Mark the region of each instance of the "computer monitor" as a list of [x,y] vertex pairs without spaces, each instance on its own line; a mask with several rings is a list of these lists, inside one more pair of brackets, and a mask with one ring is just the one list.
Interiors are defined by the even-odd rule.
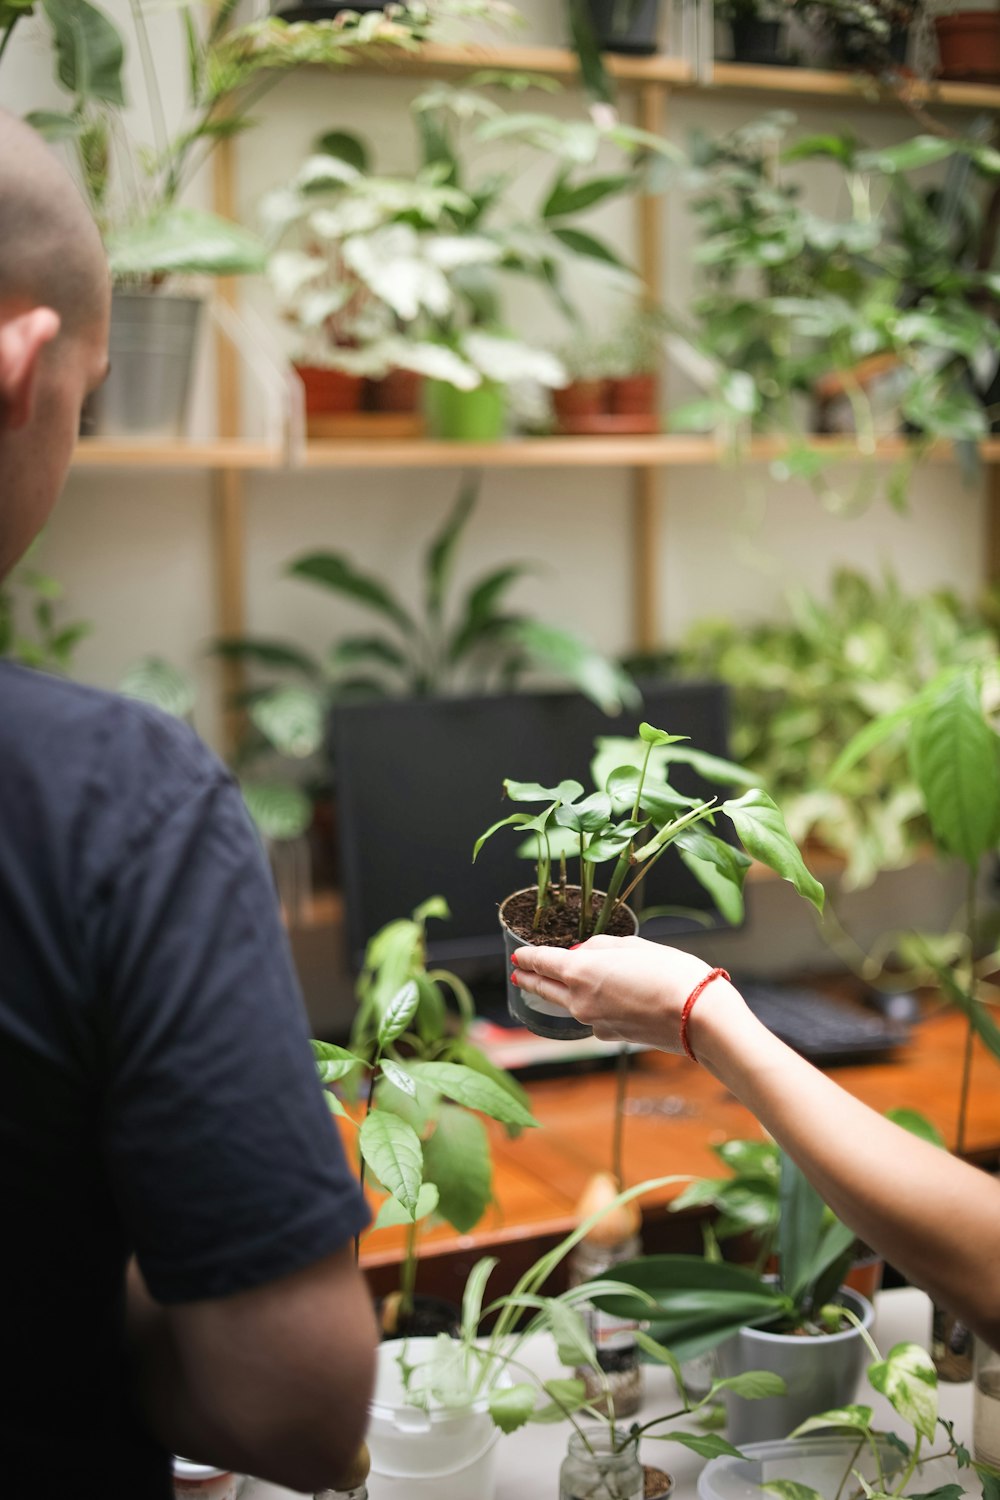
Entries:
[[[551,785],[570,777],[592,790],[591,764],[598,736],[635,736],[643,719],[673,734],[688,735],[695,747],[725,757],[728,752],[726,689],[719,683],[661,682],[644,686],[642,710],[609,717],[581,695],[563,692],[455,698],[377,700],[335,707],[330,719],[348,948],[353,965],[359,966],[367,940],[386,922],[407,915],[432,894],[446,898],[452,919],[428,923],[428,957],[469,979],[498,980],[503,976],[503,948],[497,916],[498,903],[510,892],[533,882],[534,865],[516,852],[523,841],[514,829],[498,832],[472,864],[473,843],[490,824],[518,809],[502,795],[505,777]],[[644,883],[643,906],[674,906],[697,914],[653,918],[643,929],[645,936],[664,938],[724,923],[711,899],[675,854],[666,853]],[[672,770],[672,784],[688,795],[716,795],[726,789],[709,785],[680,764]],[[721,819],[714,831],[728,837],[728,820]]]

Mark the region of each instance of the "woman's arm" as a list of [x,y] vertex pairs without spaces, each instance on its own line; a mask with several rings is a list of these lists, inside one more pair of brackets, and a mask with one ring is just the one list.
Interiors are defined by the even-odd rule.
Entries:
[[[946,1305],[994,1347],[1000,1347],[1000,1182],[884,1119],[786,1046],[754,1017],[731,982],[717,977],[703,990],[689,1016],[687,1036],[697,1060],[753,1112],[776,1141],[794,1159],[835,1213],[915,1284]],[[679,1054],[683,1002],[710,967],[695,956],[642,939],[598,937],[573,950],[526,946],[517,950],[516,979],[521,988],[564,1005],[601,1038],[629,1040]]]

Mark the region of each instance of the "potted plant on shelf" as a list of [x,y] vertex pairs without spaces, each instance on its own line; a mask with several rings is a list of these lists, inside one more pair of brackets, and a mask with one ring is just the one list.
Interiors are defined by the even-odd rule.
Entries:
[[[748,867],[754,857],[775,870],[821,911],[824,890],[806,868],[774,801],[756,786],[720,804],[715,797],[702,799],[681,795],[669,784],[672,765],[689,765],[709,782],[746,785],[748,778],[742,767],[683,744],[685,739],[642,722],[637,731],[642,747],[642,762],[616,765],[588,797],[579,781],[567,780],[552,787],[506,779],[503,791],[512,802],[545,804],[540,813],[516,812],[495,822],[475,843],[473,860],[496,831],[509,826],[530,835],[537,852],[535,885],[506,896],[499,911],[509,968],[517,947],[529,943],[570,947],[594,934],[627,935],[636,931],[637,919],[626,901],[653,865],[671,846],[719,905],[730,912],[742,902],[742,885]],[[508,982],[508,1005],[516,1019],[541,1035],[555,1038],[587,1036],[590,1030],[560,1008],[524,994]],[[733,827],[738,844],[728,843],[710,830],[721,813]],[[572,848],[579,867],[577,884],[567,882],[566,845]],[[606,890],[597,889],[597,870],[611,863]],[[555,863],[552,838],[564,837]]]
[[583,331],[558,351],[560,360],[570,377],[570,383],[551,392],[558,430],[565,433],[627,434],[660,431],[659,384],[668,319],[661,310],[647,305],[637,305],[630,310],[615,335],[602,337]]
[[726,1395],[727,1433],[736,1445],[753,1440],[782,1437],[820,1410],[850,1404],[863,1370],[865,1346],[860,1330],[871,1326],[874,1310],[866,1298],[843,1287],[843,1277],[854,1252],[854,1233],[836,1219],[793,1162],[781,1154],[775,1277],[767,1277],[740,1266],[698,1256],[652,1255],[615,1266],[615,1281],[637,1288],[639,1298],[595,1291],[594,1302],[618,1316],[647,1318],[654,1336],[682,1361],[715,1348],[720,1369],[727,1378],[752,1367],[782,1376],[787,1390],[756,1404],[750,1414]]
[[492,1200],[492,1168],[488,1138],[479,1114],[500,1122],[512,1137],[536,1124],[522,1088],[469,1041],[468,1028],[475,1015],[472,999],[463,982],[449,971],[425,967],[425,928],[429,918],[448,920],[448,907],[440,896],[424,902],[410,917],[389,923],[370,939],[357,985],[358,1007],[347,1048],[321,1041],[312,1042],[317,1069],[334,1115],[356,1128],[361,1184],[384,1194],[373,1228],[405,1226],[407,1236],[398,1292],[381,1303],[383,1337],[431,1336],[457,1321],[457,1308],[447,1310],[443,1329],[439,1304],[415,1297],[420,1226],[436,1216],[463,1234],[473,1230]]
[[[506,429],[507,388],[522,380],[553,387],[565,379],[555,357],[516,336],[504,315],[502,287],[510,275],[530,276],[569,314],[573,309],[564,284],[566,265],[575,262],[631,286],[635,278],[606,244],[576,223],[582,213],[617,194],[641,189],[645,158],[669,156],[671,149],[628,127],[506,111],[484,90],[441,86],[418,96],[412,108],[422,160],[414,175],[381,177],[371,173],[364,144],[342,131],[328,133],[288,187],[268,196],[261,207],[272,244],[271,274],[280,308],[313,362],[372,379],[401,368],[425,376],[425,406],[432,434],[491,441]],[[525,162],[544,154],[558,165],[540,204],[526,212],[516,190]],[[486,170],[483,163],[495,144],[506,152],[513,143],[524,148],[512,165]],[[601,148],[614,148],[619,158],[618,171],[591,171]]]
[[728,23],[731,39],[731,61],[767,67],[789,63],[787,25],[788,7],[777,0],[725,0],[715,8],[715,17]]
[[995,83],[1000,81],[1000,14],[995,8],[955,9],[947,7],[935,14],[933,22],[938,54],[937,76],[943,79],[974,83]]
[[792,8],[815,31],[827,37],[832,49],[833,66],[854,71],[869,72],[885,79],[900,73],[906,60],[909,38],[921,12],[921,0],[792,0]]
[[[427,26],[426,12],[402,10],[360,23],[357,18],[292,28],[275,18],[237,26],[233,4],[216,5],[208,11],[189,0],[178,7],[186,47],[190,93],[184,121],[170,133],[144,6],[131,7],[135,46],[141,58],[155,136],[151,146],[135,140],[128,115],[123,68],[126,47],[115,22],[88,0],[40,7],[51,29],[59,85],[69,97],[65,111],[38,111],[28,119],[54,142],[67,142],[76,158],[77,174],[106,244],[114,285],[110,342],[111,377],[87,405],[83,431],[99,435],[130,433],[177,437],[183,432],[202,299],[183,288],[186,278],[240,274],[263,269],[266,249],[257,235],[217,214],[184,206],[181,200],[192,177],[220,142],[251,126],[251,104],[286,71],[303,64],[343,65],[364,51],[413,46]],[[2,55],[19,19],[33,8],[27,4],[3,16]]]

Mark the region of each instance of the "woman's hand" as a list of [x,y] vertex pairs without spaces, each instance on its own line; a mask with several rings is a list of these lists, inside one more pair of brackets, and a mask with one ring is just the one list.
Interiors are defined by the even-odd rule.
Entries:
[[[564,1006],[578,1020],[590,1026],[600,1040],[626,1040],[670,1052],[682,1052],[679,1032],[681,1012],[686,998],[711,967],[693,954],[636,937],[613,937],[601,935],[571,950],[525,945],[514,951],[513,979],[520,989]],[[725,990],[729,1004],[743,1004],[735,989],[724,980],[714,979],[698,1000],[696,1010],[721,1007]]]

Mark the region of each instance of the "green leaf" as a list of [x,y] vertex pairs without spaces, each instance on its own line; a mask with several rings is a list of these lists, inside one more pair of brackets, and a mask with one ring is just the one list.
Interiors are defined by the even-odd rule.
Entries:
[[740,882],[735,882],[714,864],[706,862],[689,851],[679,848],[681,860],[707,892],[725,921],[734,926],[741,925],[745,912],[745,905]]
[[943,1149],[947,1149],[947,1143],[941,1132],[926,1116],[915,1110],[904,1108],[891,1108],[885,1111],[886,1118],[918,1137]]
[[441,618],[447,586],[458,542],[465,525],[475,505],[479,487],[478,477],[473,475],[463,480],[456,502],[441,531],[430,543],[425,563],[426,601],[427,612],[430,618],[437,621]]
[[377,1034],[377,1040],[380,1047],[384,1048],[408,1030],[419,1003],[419,992],[417,984],[411,979],[402,985],[386,1006],[380,1018]]
[[762,1483],[760,1488],[769,1494],[777,1496],[779,1500],[825,1500],[820,1493],[809,1486],[796,1481],[784,1480],[776,1480]]
[[505,637],[514,641],[535,664],[563,677],[606,714],[615,715],[627,708],[637,708],[642,700],[639,691],[630,677],[614,662],[571,632],[534,620],[520,620],[507,627],[504,632]]
[[605,67],[594,24],[593,13],[589,0],[568,0],[568,14],[573,45],[579,61],[581,80],[587,93],[594,101],[613,106],[615,98],[614,84]]
[[315,659],[299,648],[284,642],[267,639],[234,637],[220,639],[213,646],[213,653],[227,660],[245,661],[262,667],[284,670],[297,671],[310,678],[318,678],[321,674],[319,665]]
[[928,944],[922,942],[918,935],[914,935],[911,945],[915,954],[923,954],[923,961],[933,973],[949,1001],[965,1014],[973,1028],[993,1055],[1000,1058],[1000,1026],[993,1020],[990,1007],[975,996],[968,993],[959,985],[950,969],[939,961]]
[[917,1344],[904,1342],[894,1346],[885,1360],[871,1365],[868,1370],[868,1379],[873,1388],[885,1396],[903,1419],[928,1440],[933,1440],[937,1423],[938,1398],[936,1370],[928,1353]]
[[278,842],[300,838],[310,827],[313,816],[313,806],[308,796],[300,788],[284,782],[251,782],[241,780],[240,787],[247,810],[264,840]]
[[634,1335],[637,1345],[648,1358],[658,1363],[666,1365],[673,1375],[679,1391],[684,1392],[685,1385],[681,1363],[667,1346],[654,1339],[643,1328],[636,1328]]
[[325,1085],[338,1081],[363,1065],[363,1060],[347,1049],[328,1043],[313,1041],[311,1044],[318,1075]]
[[688,736],[678,735],[673,735],[658,729],[646,722],[641,722],[638,728],[638,736],[644,743],[657,747],[670,746],[686,740]]
[[249,717],[268,743],[281,754],[296,759],[304,759],[318,752],[324,743],[326,724],[325,703],[316,692],[303,686],[291,685],[268,690],[255,697],[249,708]]
[[732,821],[743,845],[751,856],[773,869],[783,878],[791,882],[800,895],[811,902],[818,911],[822,911],[825,893],[822,886],[807,869],[797,846],[790,836],[779,809],[767,793],[758,788],[745,793],[741,798],[723,803],[721,809]]
[[1000,739],[984,718],[976,676],[966,672],[945,684],[914,723],[909,743],[910,759],[935,836],[945,850],[962,858],[972,869],[995,847],[1000,836]]
[[387,1197],[380,1206],[371,1228],[378,1229],[407,1225],[423,1220],[436,1210],[438,1203],[438,1190],[433,1184],[425,1182],[419,1190],[415,1212],[411,1215],[395,1197]]
[[347,597],[391,619],[408,637],[416,633],[416,625],[406,610],[378,580],[357,570],[346,556],[332,553],[313,553],[298,558],[287,568],[290,575],[319,585],[333,592]]
[[378,1180],[399,1202],[412,1220],[416,1213],[422,1177],[422,1150],[420,1140],[413,1128],[388,1110],[375,1109],[364,1119],[359,1132],[359,1147],[362,1156]]
[[571,805],[562,805],[556,808],[555,820],[558,825],[579,833],[596,833],[608,824],[611,812],[611,799],[606,793],[596,792],[586,798]]
[[213,213],[183,207],[172,207],[161,210],[153,218],[109,233],[105,239],[112,277],[140,277],[144,280],[174,274],[236,275],[263,271],[266,263],[266,249],[262,241],[248,230]]
[[393,1087],[411,1098],[415,1098],[417,1093],[417,1086],[415,1080],[405,1067],[390,1058],[383,1058],[379,1064],[381,1072],[382,1079]]
[[432,1134],[424,1144],[424,1180],[436,1184],[438,1192],[438,1212],[460,1233],[468,1233],[478,1224],[491,1200],[492,1188],[492,1171],[488,1137],[482,1121],[474,1115],[453,1107],[444,1107]]
[[405,654],[388,639],[378,636],[353,636],[340,639],[330,650],[326,659],[327,671],[336,678],[346,668],[354,668],[360,663],[375,663],[397,670],[407,671],[409,665]]
[[77,138],[83,130],[83,124],[79,117],[53,111],[39,110],[31,112],[25,116],[25,121],[51,144]]
[[791,1436],[800,1437],[812,1431],[828,1430],[833,1427],[851,1430],[866,1434],[871,1431],[873,1413],[871,1407],[857,1404],[846,1405],[815,1415],[797,1426]]
[[125,105],[122,77],[124,54],[122,39],[116,27],[105,13],[87,0],[43,0],[43,8],[54,34],[58,79],[65,89],[85,101],[95,100],[118,107]]
[[922,714],[941,688],[948,684],[956,675],[955,669],[951,668],[937,675],[905,703],[869,722],[850,739],[837,758],[827,776],[827,783],[832,786],[881,743]]
[[474,846],[472,858],[474,863],[485,842],[501,828],[513,825],[522,827],[534,822],[530,814],[524,813],[515,813],[491,825],[477,840]]
[[611,196],[635,190],[636,178],[631,173],[597,177],[575,184],[570,181],[567,173],[562,171],[556,180],[541,210],[543,219],[551,219],[580,212]]
[[491,1387],[487,1396],[490,1414],[493,1421],[502,1432],[508,1434],[517,1430],[530,1420],[535,1403],[536,1389],[531,1383],[521,1382],[508,1387]]
[[858,156],[858,165],[864,170],[875,170],[888,175],[907,172],[931,165],[954,155],[959,146],[955,140],[933,135],[918,135],[896,145],[862,153]]
[[677,1430],[660,1434],[653,1434],[658,1440],[675,1442],[689,1449],[704,1459],[712,1459],[727,1456],[743,1457],[741,1451],[724,1438],[716,1434],[709,1433],[701,1434],[692,1434]]
[[118,689],[123,695],[151,705],[172,716],[183,719],[188,717],[194,709],[197,689],[192,677],[161,657],[147,656],[132,665],[118,684]]
[[316,140],[313,149],[318,154],[331,156],[346,163],[360,173],[367,173],[369,169],[369,153],[363,140],[353,133],[339,130],[322,133]]
[[623,272],[627,272],[631,269],[608,245],[594,236],[577,228],[554,227],[551,232],[556,239],[573,253],[582,257],[595,260]]
[[584,1382],[580,1379],[561,1378],[543,1381],[543,1389],[552,1399],[551,1404],[543,1407],[536,1408],[531,1417],[533,1423],[551,1423],[565,1420],[568,1413],[574,1412],[587,1405],[589,1400]]
[[757,786],[759,778],[737,764],[726,759],[692,748],[669,748],[663,759],[668,763],[681,763],[690,765],[698,774],[710,781],[753,788]]
[[527,1127],[534,1126],[538,1123],[523,1104],[490,1078],[460,1064],[428,1062],[413,1062],[410,1069],[420,1082],[425,1082],[445,1096],[468,1108],[477,1110],[504,1123]]
[[498,608],[501,598],[517,579],[535,570],[532,564],[509,564],[483,577],[470,589],[459,611],[457,622],[449,638],[447,650],[449,662],[457,663],[494,632],[502,618]]
[[556,787],[547,788],[536,782],[522,782],[507,778],[503,783],[505,795],[512,801],[524,801],[528,802],[551,801],[563,804],[574,803],[583,793],[584,789],[581,783],[570,779],[563,780]]
[[754,1370],[713,1381],[708,1399],[713,1399],[720,1390],[727,1390],[742,1398],[751,1400],[764,1399],[787,1393],[786,1381],[782,1377],[772,1372],[763,1370]]
[[821,1240],[827,1211],[823,1200],[791,1158],[782,1153],[779,1193],[778,1252],[781,1284],[786,1292],[797,1302],[815,1277],[814,1264]]

